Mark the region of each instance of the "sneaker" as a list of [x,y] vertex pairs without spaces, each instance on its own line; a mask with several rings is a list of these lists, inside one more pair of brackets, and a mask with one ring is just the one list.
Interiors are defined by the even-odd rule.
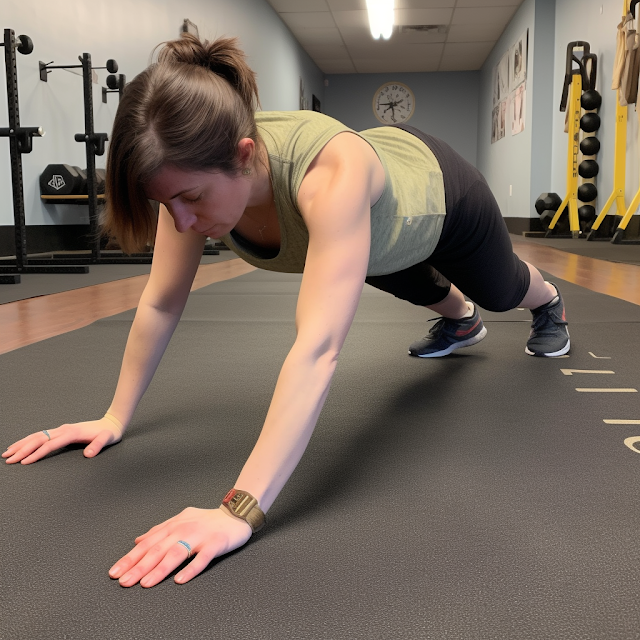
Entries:
[[570,348],[570,340],[565,313],[565,309],[562,297],[556,285],[552,283],[558,294],[551,302],[531,310],[533,317],[530,334],[525,351],[529,356],[556,357],[566,354]]
[[432,357],[439,357],[447,355],[456,349],[472,345],[482,340],[486,335],[487,331],[475,306],[473,316],[456,320],[441,317],[432,319],[438,321],[431,329],[428,335],[422,339],[412,344],[409,348],[409,355],[425,358]]

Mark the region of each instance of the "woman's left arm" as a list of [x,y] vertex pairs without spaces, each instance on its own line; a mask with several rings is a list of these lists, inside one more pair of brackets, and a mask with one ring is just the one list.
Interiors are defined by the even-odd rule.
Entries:
[[[325,146],[307,171],[298,195],[298,203],[309,232],[309,244],[296,313],[297,338],[282,367],[262,431],[234,486],[256,498],[262,510],[267,511],[296,467],[307,446],[328,392],[339,354],[353,319],[365,280],[370,250],[370,214],[374,177],[381,168],[371,147],[356,135],[345,133],[335,137]],[[209,510],[189,508],[136,539],[136,547],[113,567],[109,574],[127,587],[140,581],[143,586],[154,586],[185,560],[186,547],[177,540],[189,543],[196,558],[175,577],[175,582],[184,583],[196,576],[215,558],[243,545],[252,534],[249,525],[221,508]]]

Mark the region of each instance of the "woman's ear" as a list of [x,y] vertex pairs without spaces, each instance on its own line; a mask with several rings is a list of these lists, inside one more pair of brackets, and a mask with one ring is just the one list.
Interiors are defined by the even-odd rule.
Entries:
[[249,168],[253,166],[256,148],[255,142],[250,138],[242,138],[238,144],[238,159],[240,167],[245,168]]

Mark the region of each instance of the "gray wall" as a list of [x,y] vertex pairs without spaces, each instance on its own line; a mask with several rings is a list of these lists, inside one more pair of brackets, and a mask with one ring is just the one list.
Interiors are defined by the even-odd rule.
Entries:
[[[529,217],[531,196],[532,134],[537,127],[536,114],[533,110],[533,97],[539,86],[534,86],[532,81],[535,77],[536,62],[535,55],[535,0],[525,0],[512,19],[481,69],[480,96],[478,111],[478,168],[485,176],[505,217]],[[505,136],[491,145],[492,110],[493,106],[493,70],[502,57],[527,29],[529,30],[529,48],[526,87],[525,130],[512,137],[508,117]]]
[[402,82],[411,88],[415,96],[415,112],[407,124],[444,140],[466,159],[475,165],[477,160],[477,111],[480,78],[478,72],[443,72],[439,73],[354,74],[328,75],[328,85],[325,89],[325,101],[323,112],[339,120],[353,129],[361,130],[382,125],[374,116],[372,105],[374,92],[387,81]]
[[[198,25],[201,36],[210,39],[223,35],[238,36],[253,69],[257,72],[262,105],[265,110],[295,110],[299,108],[299,78],[303,76],[309,96],[313,93],[323,100],[323,75],[299,45],[266,0],[185,0],[179,3],[167,0],[65,0],[50,3],[40,0],[2,0],[0,29],[11,28],[18,34],[26,33],[34,40],[34,52],[28,56],[17,55],[21,122],[22,126],[42,126],[46,132],[45,138],[34,140],[34,152],[23,156],[25,203],[27,225],[88,223],[87,207],[43,205],[39,198],[38,176],[48,163],[61,163],[86,166],[84,145],[74,142],[73,135],[84,130],[81,77],[62,70],[51,72],[47,84],[39,80],[38,61],[73,64],[83,52],[91,53],[94,66],[103,65],[108,58],[115,58],[129,80],[147,66],[152,49],[161,42],[178,36],[183,19],[187,17]],[[12,225],[13,221],[8,138],[0,138],[0,225]],[[113,94],[106,105],[101,102],[101,86],[105,85],[107,71],[98,71],[99,84],[94,85],[95,131],[110,132],[117,105],[117,96]],[[6,89],[2,79],[0,93],[0,126],[7,126]],[[97,166],[104,166],[104,156],[97,159]]]

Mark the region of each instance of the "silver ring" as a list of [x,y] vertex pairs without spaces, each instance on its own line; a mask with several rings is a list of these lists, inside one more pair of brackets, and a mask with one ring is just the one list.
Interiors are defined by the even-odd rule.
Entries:
[[183,546],[187,549],[188,553],[187,559],[189,559],[191,556],[191,547],[187,542],[180,540],[176,542],[181,545]]
[[44,433],[48,438],[48,440],[51,440],[51,437],[48,431],[49,430],[43,430],[42,433]]

